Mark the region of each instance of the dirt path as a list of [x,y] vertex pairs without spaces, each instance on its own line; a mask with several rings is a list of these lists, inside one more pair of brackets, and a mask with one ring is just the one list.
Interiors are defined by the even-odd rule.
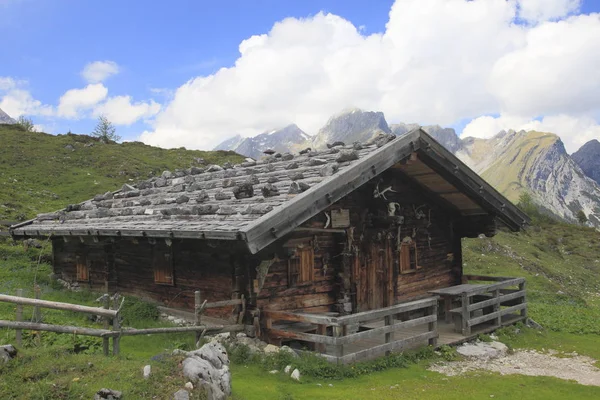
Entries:
[[543,353],[532,350],[518,350],[512,354],[493,359],[476,359],[432,365],[429,369],[449,376],[453,376],[476,370],[486,370],[499,373],[503,375],[510,374],[518,374],[532,376],[548,376],[568,380],[573,380],[583,385],[600,386],[600,369],[594,366],[595,360],[589,357],[573,354],[562,355],[557,357],[558,352],[552,351]]

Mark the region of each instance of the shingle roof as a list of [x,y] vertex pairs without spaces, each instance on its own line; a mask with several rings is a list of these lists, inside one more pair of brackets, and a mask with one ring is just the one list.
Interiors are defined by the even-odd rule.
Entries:
[[172,237],[226,240],[245,240],[253,253],[258,251],[364,183],[418,150],[426,153],[428,157],[441,156],[442,164],[450,159],[453,175],[459,169],[466,172],[464,189],[462,181],[454,184],[459,191],[478,188],[469,198],[481,205],[482,213],[492,212],[517,228],[528,221],[527,217],[472,171],[420,129],[416,129],[399,138],[392,135],[381,135],[370,143],[346,145],[341,144],[320,152],[304,151],[299,154],[274,154],[258,161],[247,161],[238,165],[210,166],[166,173],[132,186],[126,184],[118,191],[96,196],[92,199],[57,212],[38,215],[36,219],[11,227],[14,236],[76,235]]

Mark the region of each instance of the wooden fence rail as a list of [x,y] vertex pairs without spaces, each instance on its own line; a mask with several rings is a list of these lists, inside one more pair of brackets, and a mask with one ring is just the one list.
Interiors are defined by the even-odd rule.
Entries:
[[[524,278],[494,277],[475,275],[464,275],[463,280],[468,281],[489,281],[494,283],[471,291],[462,295],[460,308],[452,310],[457,330],[466,336],[471,334],[472,327],[485,323],[492,323],[486,330],[493,330],[505,325],[511,324],[527,318],[526,282]],[[516,311],[520,314],[515,315]]]
[[[307,342],[330,361],[344,364],[375,357],[422,343],[428,343],[435,346],[437,342],[437,319],[438,297],[429,297],[376,310],[363,312],[345,316],[327,316],[315,314],[273,311],[268,311],[264,313],[267,336],[274,341],[285,339]],[[311,332],[294,330],[293,323],[317,325],[309,329]],[[420,331],[406,331],[419,326],[425,327]],[[366,346],[359,345],[364,341],[369,341]],[[287,325],[277,326],[276,321]],[[397,339],[394,334],[400,334]]]
[[[97,300],[102,303],[102,307],[94,307],[22,297],[23,289],[17,289],[17,296],[0,294],[0,302],[6,302],[16,304],[16,321],[10,321],[0,320],[0,328],[16,329],[17,344],[22,346],[22,330],[30,330],[90,336],[102,338],[103,342],[103,351],[105,355],[109,355],[109,339],[112,338],[113,348],[113,354],[118,355],[120,351],[120,337],[125,336],[131,336],[153,334],[163,334],[189,332],[193,332],[197,339],[207,334],[215,334],[225,332],[244,332],[248,328],[240,323],[246,308],[246,303],[244,298],[209,303],[205,300],[201,303],[200,292],[196,292],[196,325],[192,326],[140,329],[123,329],[120,324],[120,307],[116,300],[114,306],[118,310],[110,309],[110,296],[106,293]],[[103,317],[103,329],[59,325],[40,323],[39,308],[45,308],[91,314]],[[223,307],[237,305],[241,307],[240,315],[236,318],[237,324],[209,326],[200,324],[202,312],[207,308]],[[35,322],[22,322],[23,312],[23,306],[33,306],[36,311]],[[36,298],[40,293],[36,291]]]

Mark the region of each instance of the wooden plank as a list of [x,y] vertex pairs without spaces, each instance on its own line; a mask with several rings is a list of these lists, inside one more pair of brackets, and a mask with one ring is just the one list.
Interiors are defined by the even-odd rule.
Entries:
[[514,278],[512,279],[493,284],[487,285],[482,285],[482,287],[476,288],[468,292],[469,297],[482,293],[491,292],[495,290],[518,285],[526,281],[524,278]]
[[106,310],[102,308],[84,306],[66,303],[55,302],[51,301],[33,299],[8,295],[0,294],[0,302],[6,302],[23,305],[53,309],[85,313],[113,318],[117,316],[117,311],[113,310]]
[[432,306],[437,303],[438,299],[437,296],[399,304],[392,306],[374,310],[362,312],[346,316],[331,319],[338,324],[354,324],[376,319],[380,319],[388,315],[396,314],[415,310]]
[[506,308],[499,311],[488,314],[478,317],[470,319],[467,323],[469,327],[497,318],[498,316],[502,316],[516,311],[521,310],[527,307],[526,303],[521,304]]
[[231,299],[233,300],[228,300],[213,302],[206,303],[205,308],[213,308],[229,306],[241,305],[242,303],[242,299]]
[[515,278],[511,277],[505,277],[487,276],[467,274],[463,275],[463,276],[465,280],[483,281],[505,281],[510,280]]
[[500,304],[503,302],[515,299],[521,297],[525,297],[525,291],[519,291],[513,293],[504,295],[487,300],[486,300],[468,305],[468,310],[471,311],[477,310],[485,307],[492,306],[496,304]]
[[430,323],[437,320],[437,315],[429,315],[427,316],[421,317],[411,320],[400,322],[393,324],[348,335],[340,339],[342,344],[349,344],[361,340],[374,338],[385,334],[386,335],[390,333],[404,329],[426,324]]
[[0,320],[0,328],[19,329],[42,331],[46,331],[60,333],[100,337],[107,336],[115,336],[119,335],[119,332],[114,332],[109,330],[90,328],[84,328],[72,326],[66,326],[29,322],[21,322]]
[[328,326],[332,326],[339,325],[335,317],[326,316],[315,314],[302,313],[298,313],[282,311],[262,311],[266,318],[270,318],[274,321],[281,320],[293,322],[306,322],[316,324],[320,324]]
[[206,333],[211,335],[224,332],[241,332],[245,330],[245,325],[236,325],[202,326],[192,326],[178,327],[160,328],[138,329],[124,329],[119,332],[120,336],[132,336],[152,334],[163,334],[189,332],[199,332],[206,331]]
[[340,361],[345,364],[353,362],[376,357],[385,353],[407,348],[421,342],[425,343],[430,339],[437,336],[437,332],[425,332],[427,333],[420,334],[407,339],[398,340],[393,342],[376,346],[350,354],[340,357]]
[[338,345],[339,338],[321,335],[319,334],[313,334],[302,332],[286,330],[278,329],[268,329],[267,332],[270,336],[281,338],[292,339],[304,341],[314,343],[330,345]]

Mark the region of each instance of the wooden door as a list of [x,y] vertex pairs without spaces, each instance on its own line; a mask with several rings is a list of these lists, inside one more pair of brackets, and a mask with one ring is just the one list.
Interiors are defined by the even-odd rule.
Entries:
[[[358,312],[382,308],[392,304],[393,298],[393,282],[389,277],[393,276],[392,269],[393,258],[391,256],[391,250],[387,244],[372,243],[369,247],[368,251],[355,258],[354,271],[354,277],[356,288],[356,303]],[[390,298],[390,287],[392,292],[391,301]]]

